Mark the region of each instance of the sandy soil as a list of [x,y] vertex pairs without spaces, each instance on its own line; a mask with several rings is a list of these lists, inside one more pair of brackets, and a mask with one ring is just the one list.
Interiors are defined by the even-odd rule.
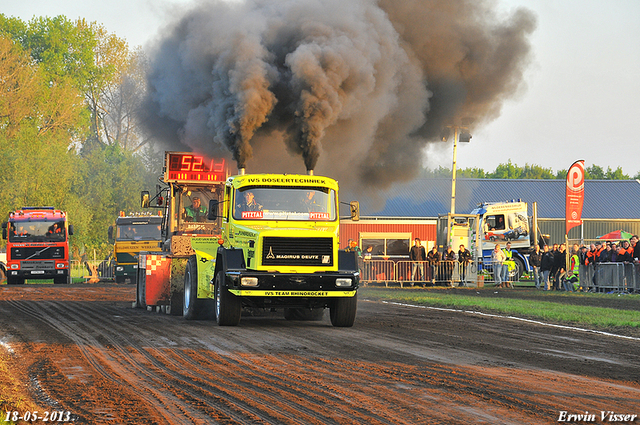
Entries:
[[633,336],[620,337],[493,316],[368,301],[364,290],[360,295],[358,316],[354,328],[332,328],[326,313],[323,322],[288,322],[279,315],[243,316],[239,327],[219,327],[211,321],[186,321],[182,318],[131,308],[136,288],[126,285],[0,286],[0,350],[6,350],[10,372],[24,384],[25,393],[44,410],[68,410],[76,424],[165,424],[448,424],[457,423],[520,424],[557,423],[562,411],[572,414],[593,414],[601,422],[601,411],[640,415],[640,340]]

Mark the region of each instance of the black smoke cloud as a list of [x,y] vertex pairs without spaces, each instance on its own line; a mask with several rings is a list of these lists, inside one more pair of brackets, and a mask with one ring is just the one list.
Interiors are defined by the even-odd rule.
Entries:
[[443,125],[455,123],[469,115],[478,126],[498,117],[503,101],[522,89],[522,75],[531,58],[528,36],[535,30],[535,17],[526,9],[518,9],[507,16],[498,16],[494,2],[473,0],[248,0],[237,3],[207,0],[195,4],[166,28],[152,52],[148,77],[149,91],[144,110],[144,121],[152,136],[174,150],[193,150],[214,155],[231,155],[239,167],[247,167],[249,172],[301,172],[314,168],[316,173],[338,178],[349,189],[386,187],[395,181],[408,180],[420,166],[425,145],[436,141]]

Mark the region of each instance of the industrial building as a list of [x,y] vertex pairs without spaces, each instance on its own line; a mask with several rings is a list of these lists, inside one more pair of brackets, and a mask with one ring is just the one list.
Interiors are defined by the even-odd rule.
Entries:
[[[379,196],[385,200],[383,206],[374,206],[365,199],[360,199],[360,221],[354,222],[344,221],[341,226],[341,246],[345,247],[348,239],[355,239],[363,249],[370,245],[375,246],[378,254],[390,257],[407,254],[414,238],[419,237],[428,249],[436,243],[436,228],[437,216],[450,212],[452,193],[451,179],[439,178],[435,179],[420,179],[397,185]],[[541,233],[550,235],[550,243],[563,243],[565,235],[565,194],[566,182],[562,180],[530,180],[457,178],[456,182],[455,213],[469,213],[482,202],[501,202],[519,199],[529,204],[529,214],[532,214],[532,204],[536,202]],[[571,229],[569,236],[570,241],[591,241],[604,234],[620,229],[635,234],[640,234],[640,180],[586,180],[584,203],[582,215],[584,225]]]

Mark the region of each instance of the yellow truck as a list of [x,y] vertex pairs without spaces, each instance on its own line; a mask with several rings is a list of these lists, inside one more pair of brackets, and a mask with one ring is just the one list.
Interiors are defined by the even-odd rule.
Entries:
[[126,215],[122,211],[116,220],[114,240],[114,248],[115,270],[114,276],[116,283],[126,283],[137,284],[137,270],[139,253],[143,251],[154,251],[161,247],[162,238],[161,231],[163,220],[163,216],[143,215]]
[[[209,201],[209,219],[221,218],[221,238],[191,239],[195,253],[189,260],[185,270],[183,315],[188,319],[197,318],[207,306],[207,301],[213,299],[214,313],[218,325],[238,325],[243,307],[274,310],[283,309],[285,318],[291,320],[319,320],[328,307],[332,326],[349,327],[354,324],[357,308],[357,292],[359,277],[356,253],[339,250],[339,212],[338,183],[331,178],[311,175],[243,174],[227,178],[222,199]],[[357,213],[357,208],[352,204],[352,219]]]

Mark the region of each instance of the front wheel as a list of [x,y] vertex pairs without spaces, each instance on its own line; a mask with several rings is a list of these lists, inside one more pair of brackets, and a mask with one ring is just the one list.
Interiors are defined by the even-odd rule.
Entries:
[[519,281],[523,274],[525,270],[525,266],[523,261],[519,258],[514,258],[515,268],[515,269],[512,276],[513,281]]
[[69,282],[69,276],[62,276],[58,277],[54,277],[54,284],[68,284]]
[[357,292],[353,297],[347,298],[336,298],[332,306],[330,308],[330,316],[331,322],[334,327],[349,327],[353,326],[355,320],[357,309]]
[[25,279],[22,277],[17,277],[7,276],[7,285],[21,285],[25,283]]
[[241,300],[233,294],[228,291],[223,285],[225,277],[224,273],[222,271],[217,273],[215,283],[215,314],[218,325],[223,326],[236,326],[240,322],[242,307]]

